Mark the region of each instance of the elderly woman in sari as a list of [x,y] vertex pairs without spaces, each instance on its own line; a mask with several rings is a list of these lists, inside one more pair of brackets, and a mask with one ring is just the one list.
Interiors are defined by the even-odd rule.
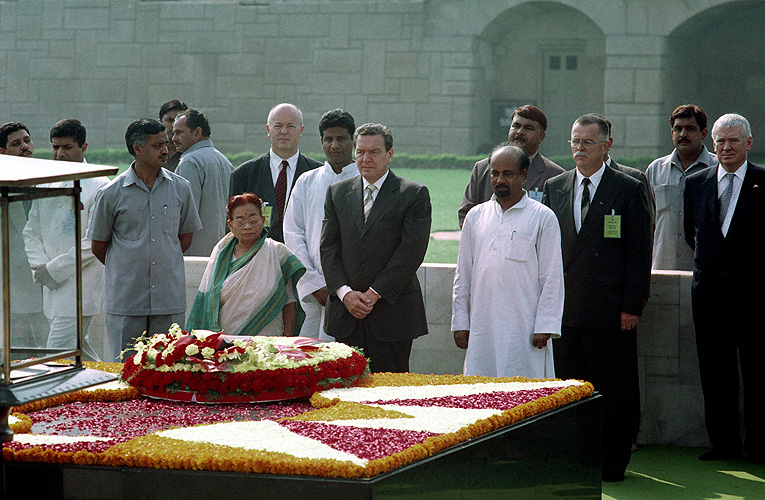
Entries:
[[294,286],[305,271],[305,267],[283,244],[267,237],[261,199],[253,193],[232,196],[227,205],[229,233],[220,240],[214,248],[203,276],[187,322],[187,329],[204,329],[236,335],[294,336],[300,331],[303,315],[295,299]]

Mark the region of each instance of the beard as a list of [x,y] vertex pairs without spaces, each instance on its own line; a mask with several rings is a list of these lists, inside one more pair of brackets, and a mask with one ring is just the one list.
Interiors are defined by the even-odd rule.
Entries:
[[496,185],[494,188],[494,192],[498,199],[499,198],[506,198],[510,196],[511,194],[511,190],[509,186],[505,185]]

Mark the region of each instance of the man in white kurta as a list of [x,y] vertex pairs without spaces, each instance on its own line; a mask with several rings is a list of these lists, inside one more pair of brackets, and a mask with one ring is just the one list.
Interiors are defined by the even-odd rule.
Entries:
[[306,268],[306,272],[298,282],[296,291],[306,317],[299,335],[308,337],[335,340],[324,332],[324,304],[322,300],[326,301],[326,284],[321,264],[319,248],[324,212],[324,202],[328,186],[336,182],[359,175],[358,168],[352,157],[352,137],[355,130],[355,124],[350,114],[341,110],[333,110],[324,114],[319,124],[322,147],[327,158],[323,166],[305,173],[297,179],[286,209],[284,219],[284,238],[286,247],[296,255]]
[[[32,204],[27,223],[23,231],[26,253],[36,281],[43,284],[43,311],[51,324],[47,342],[47,348],[72,349],[76,347],[76,256],[74,244],[75,216],[70,195],[35,200]],[[104,287],[104,266],[96,259],[91,250],[91,240],[85,235],[98,189],[110,182],[107,177],[81,179],[80,207],[79,214],[81,227],[82,305],[83,359],[90,361],[100,361],[100,357],[90,343],[88,332],[93,317],[101,312]],[[87,147],[85,140],[85,127],[77,120],[67,119],[59,122],[51,129],[50,136],[53,159],[60,161],[85,162],[83,155]],[[72,181],[44,184],[51,188],[72,188]]]
[[529,198],[522,186],[529,159],[522,150],[513,146],[506,146],[495,150],[490,159],[491,178],[495,193],[490,200],[475,207],[467,215],[463,226],[453,292],[452,330],[458,347],[467,347],[463,374],[501,377],[510,376],[523,376],[535,378],[554,378],[552,342],[548,339],[560,337],[563,308],[564,290],[560,229],[554,213],[547,207]]

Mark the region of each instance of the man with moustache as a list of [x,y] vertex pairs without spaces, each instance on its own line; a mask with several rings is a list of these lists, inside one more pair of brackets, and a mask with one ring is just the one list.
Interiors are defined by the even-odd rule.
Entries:
[[[43,314],[42,295],[42,288],[39,283],[35,283],[30,272],[29,264],[25,250],[23,232],[32,202],[25,201],[21,203],[9,203],[9,254],[10,274],[12,278],[11,297],[11,317],[12,343],[14,347],[29,346],[44,347],[47,342],[48,322]],[[6,123],[0,126],[0,154],[32,158],[34,154],[34,146],[28,128],[23,123],[15,121]]]
[[106,267],[105,278],[106,291],[104,301],[105,321],[109,337],[111,361],[119,360],[120,352],[134,345],[134,339],[144,332],[151,334],[167,331],[174,322],[184,326],[186,304],[185,275],[183,253],[191,244],[193,233],[201,229],[201,222],[197,213],[189,181],[163,168],[167,159],[168,138],[165,127],[159,121],[151,119],[138,119],[128,126],[125,137],[128,150],[135,160],[127,170],[115,178],[98,192],[88,232],[93,253]]
[[531,199],[523,188],[529,163],[528,155],[518,146],[503,145],[495,149],[489,157],[491,180],[495,193],[490,200],[478,205],[467,214],[461,233],[459,256],[454,280],[452,318],[452,329],[456,346],[467,350],[463,374],[497,377],[523,376],[533,378],[555,378],[551,338],[560,338],[564,296],[564,286],[560,230],[554,213],[546,206]]
[[[526,179],[523,186],[530,198],[540,202],[544,184],[546,180],[563,172],[563,168],[543,156],[539,152],[540,145],[544,139],[547,126],[547,119],[543,112],[534,105],[524,105],[515,109],[510,117],[512,121],[508,133],[508,142],[522,148],[530,159],[530,163]],[[466,213],[476,205],[490,199],[493,193],[488,164],[488,157],[476,163],[473,168],[469,182],[465,189],[462,203],[458,211],[459,224],[462,228]]]
[[304,128],[302,111],[292,104],[282,103],[272,108],[269,113],[266,128],[271,145],[270,152],[242,164],[231,173],[230,196],[250,192],[256,194],[268,205],[263,209],[269,225],[269,236],[276,241],[284,242],[283,229],[284,212],[288,200],[298,178],[305,173],[320,166],[320,162],[302,155],[299,151],[299,142]]
[[[765,391],[762,384],[761,366],[765,342],[758,312],[765,301],[765,272],[761,264],[765,235],[765,168],[750,162],[747,157],[753,141],[749,122],[739,114],[726,114],[717,119],[712,129],[712,137],[719,164],[694,173],[687,178],[684,195],[684,228],[686,241],[694,251],[694,264],[691,297],[700,375],[705,407],[705,422],[712,449],[698,457],[705,461],[740,458],[744,447],[751,462],[758,465],[765,464]],[[742,446],[739,406],[739,369],[743,386],[745,441]]]
[[645,190],[639,181],[620,171],[605,166],[603,159],[610,146],[608,125],[601,115],[590,114],[579,117],[573,124],[570,141],[576,168],[546,182],[542,201],[554,211],[560,224],[565,288],[565,296],[561,337],[555,343],[555,369],[557,377],[589,380],[603,395],[602,479],[607,482],[622,481],[630,458],[635,416],[639,411],[638,371],[636,329],[644,306],[645,292],[650,281],[651,249],[650,211]]
[[306,266],[306,272],[297,284],[296,290],[306,316],[300,334],[301,336],[333,340],[324,331],[324,314],[328,291],[321,265],[320,254],[320,241],[326,191],[329,185],[342,180],[355,177],[359,174],[357,166],[352,157],[353,149],[352,138],[356,128],[353,117],[347,112],[340,109],[335,109],[325,113],[319,122],[321,145],[327,159],[323,166],[309,171],[298,178],[287,206],[284,221],[284,232],[285,244],[300,260]]
[[[44,312],[50,323],[47,348],[70,349],[75,347],[77,338],[76,321],[76,255],[73,243],[75,220],[71,197],[62,196],[34,200],[29,213],[29,219],[24,229],[26,251],[35,281],[43,285],[43,300]],[[103,298],[104,284],[104,267],[91,252],[91,241],[85,235],[98,190],[110,181],[107,177],[81,179],[80,207],[78,215],[81,220],[81,250],[83,359],[90,361],[100,361],[100,357],[90,344],[88,332],[93,317],[100,312]],[[78,119],[65,119],[56,123],[51,129],[49,135],[54,160],[80,163],[85,162],[84,155],[88,145],[86,141],[86,129]],[[50,188],[72,188],[73,181],[64,181],[44,185]]]
[[[173,99],[166,102],[160,107],[159,114],[159,119],[165,127],[169,138],[172,138],[174,121],[179,113],[188,109],[188,107],[184,102],[177,99]],[[164,168],[172,172],[174,172],[179,164],[182,152],[177,151],[174,143],[171,140],[168,144],[168,159]]]
[[654,160],[646,170],[646,176],[655,194],[656,204],[656,220],[652,269],[693,271],[693,249],[686,244],[683,228],[683,206],[685,183],[686,178],[692,174],[718,164],[716,155],[709,152],[703,142],[707,135],[707,116],[701,107],[689,103],[675,108],[669,118],[671,136],[675,148],[671,154]]
[[229,198],[230,180],[233,167],[229,160],[215,148],[210,138],[211,132],[209,122],[205,114],[193,109],[188,109],[178,114],[174,123],[172,141],[182,156],[175,173],[189,180],[197,210],[202,220],[203,229],[196,233],[185,255],[194,256],[209,257],[214,247],[226,233],[226,208]]

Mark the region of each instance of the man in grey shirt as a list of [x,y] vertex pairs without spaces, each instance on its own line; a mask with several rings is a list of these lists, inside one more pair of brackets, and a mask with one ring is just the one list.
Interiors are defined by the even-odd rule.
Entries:
[[213,248],[226,233],[226,214],[231,174],[233,167],[229,160],[214,147],[210,137],[211,131],[207,116],[193,108],[179,113],[174,123],[172,139],[177,148],[183,154],[175,172],[189,181],[198,213],[202,219],[202,229],[195,234],[191,245],[184,255],[209,257]]
[[693,271],[693,251],[685,242],[683,226],[684,192],[686,176],[705,168],[718,165],[717,157],[708,151],[702,142],[707,135],[707,116],[701,107],[690,104],[677,106],[670,116],[671,134],[675,149],[671,154],[654,160],[646,170],[646,176],[655,194],[656,214],[652,269]]
[[150,334],[164,332],[174,323],[184,326],[186,302],[185,277],[183,253],[191,244],[193,233],[202,228],[188,181],[181,177],[162,168],[167,160],[168,137],[164,126],[158,120],[142,119],[130,123],[125,135],[128,150],[135,159],[129,168],[101,189],[97,195],[88,232],[93,253],[105,266],[105,288],[104,307],[111,357],[117,361],[121,351],[134,345],[134,339],[145,331]]

